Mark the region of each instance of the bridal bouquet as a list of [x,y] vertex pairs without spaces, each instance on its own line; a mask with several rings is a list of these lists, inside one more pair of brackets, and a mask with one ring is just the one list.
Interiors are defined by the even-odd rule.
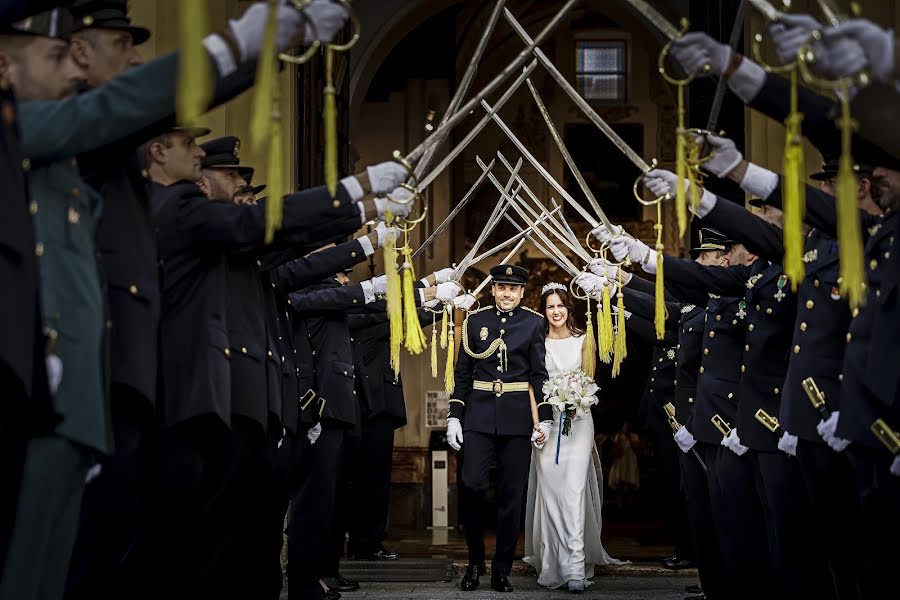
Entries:
[[596,395],[599,387],[593,379],[580,370],[564,372],[549,379],[543,386],[544,400],[559,410],[563,417],[561,431],[563,435],[569,435],[572,421],[576,415],[589,413],[591,406],[596,405],[599,401]]

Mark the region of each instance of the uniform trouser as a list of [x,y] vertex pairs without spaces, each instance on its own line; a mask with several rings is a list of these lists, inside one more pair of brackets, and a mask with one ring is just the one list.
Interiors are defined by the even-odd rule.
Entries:
[[102,461],[102,472],[85,489],[78,532],[67,580],[65,597],[69,600],[101,600],[119,597],[117,590],[122,590],[126,584],[120,567],[123,557],[133,540],[141,517],[140,511],[150,490],[150,477],[147,449],[143,443],[150,423],[150,412],[144,399],[130,388],[114,386],[111,394],[112,417],[115,454]]
[[816,443],[802,439],[798,440],[796,456],[811,500],[818,531],[826,533],[821,538],[828,561],[837,597],[841,600],[857,600],[860,596],[860,579],[862,538],[860,529],[861,519],[855,473],[846,454],[837,453],[823,443]]
[[464,460],[462,476],[465,532],[469,554],[469,564],[476,565],[482,564],[485,559],[484,532],[482,521],[482,500],[489,486],[490,467],[496,460],[497,472],[497,502],[498,508],[496,549],[492,564],[492,573],[506,575],[510,573],[520,531],[523,499],[528,482],[531,448],[529,436],[505,436],[465,431],[463,448]]
[[264,443],[252,445],[249,460],[249,471],[239,479],[245,480],[236,493],[238,508],[234,521],[234,534],[227,548],[217,583],[223,597],[247,598],[277,600],[282,586],[282,575],[280,557],[283,539],[284,517],[288,502],[287,470],[290,466],[288,460],[279,460],[291,451],[291,440],[282,437],[283,430],[276,417],[270,416],[266,439]]
[[754,466],[748,455],[739,456],[729,449],[719,445],[712,465],[716,472],[715,486],[711,486],[710,493],[715,521],[719,529],[724,569],[730,598],[737,600],[757,600],[761,598],[771,598],[773,585],[768,558],[768,545],[763,510],[757,493]]
[[852,443],[846,452],[851,452],[856,472],[862,523],[862,543],[858,550],[862,555],[863,562],[861,575],[863,595],[866,600],[893,597],[900,588],[900,509],[900,477],[890,474],[889,469],[893,458],[884,448],[873,449]]
[[12,534],[23,473],[28,439],[23,430],[23,425],[17,413],[21,413],[16,404],[28,402],[23,393],[14,392],[14,385],[19,385],[10,372],[9,377],[4,377],[4,367],[0,364],[0,390],[3,390],[4,399],[0,404],[0,479],[3,483],[0,487],[0,575],[2,575],[9,544]]
[[834,597],[827,566],[803,478],[796,459],[780,451],[769,452],[751,450],[746,453],[753,462],[756,475],[758,492],[763,506],[769,545],[769,555],[774,577],[774,599],[793,599],[801,596],[828,599]]
[[91,451],[61,436],[51,435],[34,439],[28,444],[17,512],[6,567],[0,579],[0,600],[57,600],[62,598],[72,550],[76,537],[85,477],[93,459]]
[[682,453],[680,459],[682,478],[682,487],[693,538],[694,556],[704,594],[714,600],[724,597],[724,580],[719,545],[712,513],[709,494],[708,472],[692,452]]
[[350,515],[350,532],[348,548],[351,555],[370,555],[379,551],[386,534],[390,496],[390,481],[392,466],[395,421],[385,416],[378,416],[363,422],[360,449],[353,477],[353,494]]
[[228,523],[221,521],[228,479],[234,458],[234,433],[216,415],[205,415],[177,424],[164,430],[154,439],[152,451],[154,489],[147,499],[144,510],[143,526],[125,558],[124,567],[129,588],[124,597],[131,599],[190,599],[207,596],[211,576],[220,560],[224,541],[228,535]]
[[667,523],[675,543],[673,554],[681,558],[692,560],[694,556],[690,528],[684,498],[680,488],[681,474],[679,460],[680,451],[672,436],[671,431],[661,432],[648,431],[654,445],[661,472]]
[[288,573],[290,598],[299,600],[304,597],[304,587],[320,578],[337,574],[333,554],[337,508],[338,486],[343,476],[342,469],[346,445],[352,444],[351,430],[323,421],[322,431],[317,441],[308,450],[309,471],[293,498],[288,533]]

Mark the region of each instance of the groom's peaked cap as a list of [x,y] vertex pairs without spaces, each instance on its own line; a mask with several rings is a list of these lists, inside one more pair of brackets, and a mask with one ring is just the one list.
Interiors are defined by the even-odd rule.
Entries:
[[525,268],[514,265],[501,264],[490,269],[490,274],[493,279],[494,283],[504,283],[524,286],[528,278],[529,273]]

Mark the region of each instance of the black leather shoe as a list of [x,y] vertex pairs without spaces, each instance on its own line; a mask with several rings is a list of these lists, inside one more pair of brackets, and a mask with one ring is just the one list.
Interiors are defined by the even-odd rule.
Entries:
[[700,595],[688,596],[683,599],[685,600],[706,600],[706,596],[703,594],[698,594]]
[[486,571],[484,565],[475,565],[469,564],[467,567],[466,572],[461,581],[461,589],[464,591],[472,591],[478,588],[480,583],[479,576],[485,574]]
[[677,559],[663,563],[663,566],[668,569],[674,570],[678,570],[682,569],[691,568],[693,565],[692,561],[685,559],[677,558]]
[[507,575],[500,574],[492,574],[491,581],[491,585],[492,589],[498,592],[513,592],[514,590],[508,579]]
[[687,585],[689,586],[685,586],[685,591],[692,594],[702,594],[702,587],[699,585]]
[[296,584],[301,590],[300,597],[311,600],[340,600],[341,594],[336,591],[329,590],[322,580],[302,583],[298,582]]
[[373,553],[359,554],[354,555],[354,560],[383,561],[389,561],[396,560],[400,557],[396,552],[390,551],[382,547],[379,551]]
[[323,579],[330,590],[340,592],[349,592],[358,590],[360,587],[359,582],[351,581],[340,575],[332,577],[327,577]]
[[665,557],[657,558],[656,561],[664,564],[671,561],[677,560],[678,558],[677,554],[674,553],[670,555]]

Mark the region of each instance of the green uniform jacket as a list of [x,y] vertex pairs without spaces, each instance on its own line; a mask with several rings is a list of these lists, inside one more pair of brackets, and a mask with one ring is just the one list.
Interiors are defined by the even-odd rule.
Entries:
[[28,173],[39,262],[41,301],[45,327],[59,333],[55,351],[63,362],[63,376],[55,397],[56,410],[64,417],[56,431],[71,440],[102,453],[112,453],[112,441],[107,383],[108,378],[106,296],[96,245],[102,202],[100,195],[82,181],[74,157],[133,135],[174,113],[177,54],[171,54],[130,70],[101,87],[62,101],[34,101],[21,103],[19,107],[23,153],[32,163]]

